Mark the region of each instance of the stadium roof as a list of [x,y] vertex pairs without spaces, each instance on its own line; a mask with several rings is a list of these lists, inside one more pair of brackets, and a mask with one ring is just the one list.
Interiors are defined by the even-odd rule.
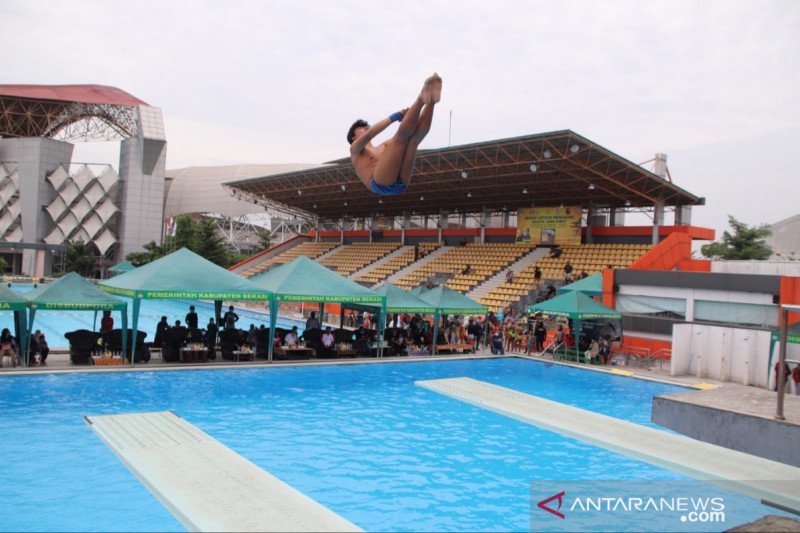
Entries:
[[[38,137],[55,138],[59,133],[66,138],[78,137],[83,139],[98,138],[127,137],[135,130],[135,118],[128,109],[149,104],[118,88],[99,85],[0,85],[0,137]],[[69,128],[79,122],[95,124],[77,129]]]
[[564,130],[526,136],[423,151],[419,152],[411,184],[405,193],[397,196],[381,197],[368,190],[357,177],[349,158],[334,161],[317,168],[228,182],[234,196],[249,198],[271,208],[298,216],[337,219],[344,217],[399,216],[403,214],[437,215],[441,212],[479,213],[485,209],[493,211],[512,210],[534,206],[579,205],[600,208],[648,208],[659,202],[668,208],[704,204],[704,198],[695,196],[652,172],[569,130]]

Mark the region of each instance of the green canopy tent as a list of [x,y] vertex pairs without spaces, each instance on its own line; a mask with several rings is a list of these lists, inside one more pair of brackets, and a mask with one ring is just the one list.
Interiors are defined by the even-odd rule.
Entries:
[[595,274],[566,285],[561,286],[557,290],[557,296],[572,291],[578,291],[590,296],[600,296],[602,293],[602,283],[603,279],[601,274]]
[[136,269],[136,266],[130,262],[126,260],[121,262],[109,268],[108,267],[108,272],[113,273],[116,275],[122,273],[129,272]]
[[272,362],[275,330],[280,302],[305,302],[355,304],[377,309],[380,318],[378,330],[380,339],[383,334],[383,320],[385,316],[386,296],[378,294],[306,257],[301,256],[292,261],[250,279],[254,285],[274,293],[274,297],[270,306],[270,332],[268,361]]
[[99,287],[109,293],[133,298],[132,324],[133,338],[136,338],[141,299],[198,299],[213,300],[215,304],[215,320],[219,325],[223,300],[234,301],[251,301],[268,300],[272,297],[270,293],[238,275],[209,261],[201,256],[184,248],[130,271],[100,282]]
[[[371,290],[386,297],[386,308],[385,312],[388,314],[409,314],[432,315],[435,313],[435,309],[432,305],[416,296],[390,283],[387,283],[377,288]],[[384,318],[384,324],[386,323]]]
[[575,323],[575,340],[576,354],[579,354],[581,323],[587,321],[600,320],[621,322],[622,314],[600,303],[579,291],[569,291],[564,294],[548,300],[534,304],[528,308],[528,312],[535,314],[540,313],[550,316],[571,318]]
[[19,342],[19,346],[20,354],[27,354],[27,348],[29,340],[29,336],[27,332],[27,300],[16,292],[4,286],[0,286],[0,310],[11,311],[14,313],[14,327],[15,335]]
[[488,315],[488,308],[476,302],[470,298],[459,292],[451,289],[441,284],[440,286],[424,292],[419,297],[434,306],[436,310],[434,316],[433,346],[432,353],[435,354],[438,336],[438,331],[439,319],[441,315],[484,315],[484,322],[488,327],[487,313]]
[[[28,325],[28,331],[32,331],[34,321],[37,310],[84,310],[103,311],[120,311],[123,332],[127,330],[127,303],[101,290],[76,273],[72,272],[51,282],[40,286],[24,295],[30,309]],[[127,336],[122,334],[123,352],[126,353]],[[28,356],[26,352],[26,364]]]
[[407,292],[412,295],[417,297],[421,297],[422,294],[424,294],[430,290],[423,284],[422,284],[408,291]]

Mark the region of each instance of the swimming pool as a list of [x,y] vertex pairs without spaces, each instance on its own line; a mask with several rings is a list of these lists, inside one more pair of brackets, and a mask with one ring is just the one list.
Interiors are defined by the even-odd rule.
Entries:
[[[189,305],[194,305],[198,314],[198,324],[202,329],[214,315],[213,303],[204,301],[190,300],[141,300],[138,330],[147,332],[146,342],[153,342],[156,326],[162,316],[166,316],[171,326],[177,319],[185,324],[185,317],[189,310]],[[35,316],[34,329],[39,329],[45,334],[51,349],[55,347],[68,347],[69,343],[64,336],[66,332],[82,329],[99,331],[101,313],[97,313],[96,324],[94,311],[38,311]],[[244,308],[236,307],[236,311],[240,318],[236,325],[243,329],[248,329],[251,323],[258,327],[262,324],[269,326],[269,313]],[[306,322],[279,316],[277,326],[289,329],[296,324],[302,333]],[[23,295],[33,289],[33,284],[13,284],[11,289]],[[13,331],[13,316],[11,312],[0,314],[0,319],[4,321],[2,327],[7,327]],[[132,327],[132,306],[128,298],[128,327]],[[112,313],[116,328],[121,328],[119,313]]]
[[[653,427],[649,420],[652,395],[686,390],[674,386],[514,358],[498,359],[236,369],[93,374],[49,374],[0,378],[0,434],[5,436],[0,481],[6,495],[0,499],[0,530],[177,531],[183,528],[83,423],[82,416],[170,409],[245,457],[362,528],[371,531],[528,531],[530,481],[538,479],[681,479],[680,475],[415,387],[415,380],[467,376]],[[775,510],[753,503],[727,522],[728,526],[752,520]]]

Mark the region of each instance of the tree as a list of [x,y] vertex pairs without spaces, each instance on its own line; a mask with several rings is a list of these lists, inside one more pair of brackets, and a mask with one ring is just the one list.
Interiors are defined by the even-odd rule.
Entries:
[[157,245],[154,240],[143,245],[145,252],[132,252],[124,257],[134,265],[138,267],[151,262],[167,254],[165,246]]
[[271,247],[271,241],[273,237],[273,233],[265,228],[256,228],[255,232],[259,242],[259,247],[263,249],[267,249]]
[[716,242],[701,246],[701,253],[708,258],[720,258],[726,260],[764,260],[769,258],[772,252],[768,247],[764,239],[772,234],[769,226],[750,227],[729,215],[729,224],[733,229],[733,235],[727,231],[724,232],[721,242]]
[[92,247],[86,244],[81,238],[76,241],[65,244],[65,272],[75,272],[86,277],[93,276],[95,272],[95,266],[98,258],[97,254]]
[[144,245],[145,252],[135,252],[127,255],[126,259],[137,266],[149,263],[174,251],[185,247],[212,262],[225,268],[242,260],[241,256],[229,252],[213,221],[202,217],[195,223],[189,215],[181,215],[176,218],[176,227],[175,236],[166,236],[163,245],[157,245],[154,240]]
[[222,238],[217,231],[215,223],[211,220],[203,217],[198,223],[192,226],[193,233],[189,248],[199,255],[218,265],[228,267],[228,251]]

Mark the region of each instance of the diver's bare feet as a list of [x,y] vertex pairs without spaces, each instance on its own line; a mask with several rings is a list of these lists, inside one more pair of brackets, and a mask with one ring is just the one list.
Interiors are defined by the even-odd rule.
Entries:
[[442,78],[437,74],[435,72],[433,76],[434,80],[432,94],[432,103],[437,103],[441,100],[442,84]]
[[429,77],[425,80],[420,96],[424,104],[432,104],[434,97],[434,91],[435,85],[437,81],[438,76],[434,73],[435,74]]

